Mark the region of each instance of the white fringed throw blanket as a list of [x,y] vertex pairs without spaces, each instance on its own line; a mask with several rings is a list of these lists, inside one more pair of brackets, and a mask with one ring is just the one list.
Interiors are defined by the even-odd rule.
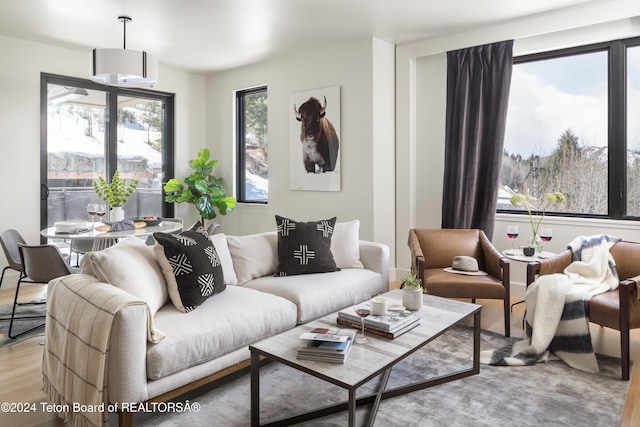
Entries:
[[[126,292],[114,287],[106,288],[104,283],[86,280],[86,276],[74,274],[60,278],[51,282],[48,289],[47,312],[43,361],[43,381],[42,390],[52,403],[56,404],[62,410],[57,415],[74,426],[101,426],[108,422],[106,378],[111,330],[116,313],[125,306],[142,304],[146,306],[144,302]],[[148,319],[148,339],[153,342],[165,337],[153,328],[152,319],[147,306]]]
[[614,261],[609,250],[620,238],[604,235],[587,237],[578,237],[568,245],[573,254],[571,264],[564,270],[564,274],[555,274],[540,276],[527,290],[525,299],[526,303],[527,339],[497,350],[481,351],[481,363],[493,365],[516,366],[528,365],[547,360],[550,352],[573,368],[594,373],[599,371],[590,336],[588,322],[588,302],[592,296],[610,290],[616,289],[619,283]]

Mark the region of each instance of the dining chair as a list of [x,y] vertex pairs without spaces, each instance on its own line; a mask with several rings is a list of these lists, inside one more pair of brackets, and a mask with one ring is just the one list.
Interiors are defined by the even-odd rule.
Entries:
[[21,273],[16,288],[9,328],[8,335],[12,339],[45,325],[43,323],[14,335],[13,330],[14,320],[34,319],[47,317],[42,315],[34,316],[26,316],[16,317],[16,309],[18,306],[46,304],[46,301],[24,302],[19,302],[19,292],[22,283],[47,283],[56,278],[78,272],[78,270],[70,267],[64,259],[59,249],[54,244],[30,246],[25,244],[17,244],[18,249],[21,262]]
[[22,266],[18,246],[20,244],[26,244],[25,240],[22,237],[19,232],[13,229],[9,229],[0,232],[0,243],[2,246],[8,265],[3,268],[0,278],[0,287],[1,289],[5,274],[8,269],[12,269],[20,273],[22,272]]

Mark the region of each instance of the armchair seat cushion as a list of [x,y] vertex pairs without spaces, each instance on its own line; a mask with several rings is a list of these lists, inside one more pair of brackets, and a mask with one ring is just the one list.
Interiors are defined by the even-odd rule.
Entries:
[[424,269],[425,285],[431,295],[452,298],[465,298],[504,299],[505,289],[502,283],[495,278],[489,275],[477,276],[469,276],[446,272],[442,268]]

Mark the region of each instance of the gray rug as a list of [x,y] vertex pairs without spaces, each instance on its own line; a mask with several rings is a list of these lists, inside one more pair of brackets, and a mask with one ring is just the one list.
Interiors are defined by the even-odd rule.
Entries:
[[[619,359],[599,356],[600,374],[590,374],[572,369],[559,360],[525,367],[497,367],[481,365],[481,374],[386,400],[382,402],[375,421],[375,426],[510,426],[615,426],[619,424],[628,389],[629,382],[620,380]],[[261,370],[261,422],[264,423],[347,399],[347,391],[274,362]],[[248,426],[250,421],[250,392],[249,379],[246,375],[226,385],[197,396],[186,396],[176,400],[200,403],[200,412],[136,415],[136,426]],[[389,383],[390,387],[398,386],[420,378],[424,379],[469,366],[472,341],[469,327],[457,327],[400,363],[393,370]],[[343,426],[347,424],[346,412],[307,422],[304,426]],[[508,342],[504,337],[483,331],[481,349],[497,348]],[[357,410],[357,425],[363,425],[369,413],[368,406]],[[371,391],[379,380],[374,379],[362,388]]]
[[[8,337],[8,333],[10,320],[0,320],[0,347],[3,347],[15,344],[24,340],[35,336],[44,335],[44,326],[38,328],[25,334],[13,339]],[[16,312],[16,317],[29,316],[44,316],[46,313],[46,303],[39,305],[25,305],[17,307]],[[14,320],[12,333],[15,335],[39,325],[45,322],[44,318],[28,319]],[[12,305],[0,305],[0,319],[9,319],[11,315]]]

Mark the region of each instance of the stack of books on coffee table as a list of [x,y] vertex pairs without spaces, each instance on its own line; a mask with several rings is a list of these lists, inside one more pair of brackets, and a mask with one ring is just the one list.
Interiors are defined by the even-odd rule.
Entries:
[[[421,317],[403,309],[389,311],[383,315],[370,315],[364,318],[364,329],[369,332],[392,339],[397,337],[403,334],[419,325]],[[354,307],[349,307],[338,312],[337,323],[345,326],[362,329],[362,320],[356,313]]]
[[316,328],[311,331],[303,333],[300,337],[300,343],[297,353],[297,359],[311,360],[335,363],[344,363],[357,333],[356,329],[334,328]]

